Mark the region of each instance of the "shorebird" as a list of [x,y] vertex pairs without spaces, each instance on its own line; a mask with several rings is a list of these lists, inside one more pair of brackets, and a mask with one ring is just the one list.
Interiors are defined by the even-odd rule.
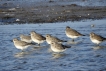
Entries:
[[92,32],[90,34],[90,38],[92,42],[98,45],[104,41],[106,41],[106,38],[103,37]]
[[31,43],[32,41],[31,36],[29,36],[21,34],[20,37],[21,41],[26,41],[24,42]]
[[50,46],[51,46],[52,51],[60,53],[61,52],[65,51],[66,49],[71,47],[72,46],[68,46],[55,42],[51,42]]
[[31,32],[31,36],[32,42],[33,40],[36,44],[37,42],[40,47],[40,43],[42,43],[47,39],[45,37],[40,34],[33,31]]
[[68,42],[63,40],[62,40],[56,37],[52,36],[49,34],[46,35],[46,40],[48,44],[51,44],[51,42],[57,42],[61,43],[64,42]]
[[91,24],[91,27],[95,27],[95,25],[93,24]]
[[28,48],[28,47],[32,45],[31,43],[28,43],[24,41],[19,40],[16,38],[14,38],[13,41],[14,44],[17,49],[19,49],[23,51],[23,50]]
[[75,39],[81,36],[86,36],[73,29],[68,26],[67,25],[65,32],[67,36],[67,37],[72,38],[73,42],[74,40]]

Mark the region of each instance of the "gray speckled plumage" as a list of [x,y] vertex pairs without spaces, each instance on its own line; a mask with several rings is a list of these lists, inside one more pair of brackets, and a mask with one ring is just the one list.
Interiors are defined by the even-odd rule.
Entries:
[[13,41],[16,48],[19,49],[23,50],[28,48],[28,47],[32,45],[33,44],[29,43],[19,40],[16,38],[14,38]]
[[102,42],[106,40],[106,38],[103,37],[92,32],[90,34],[90,38],[92,42],[96,44],[100,44]]
[[84,36],[84,35],[73,29],[68,26],[66,28],[66,34],[68,34],[74,36]]
[[55,42],[51,42],[50,46],[51,46],[52,51],[57,52],[62,52],[66,50],[66,48],[70,48],[71,46],[62,45],[62,44]]
[[81,36],[86,36],[73,29],[68,26],[67,25],[65,32],[67,36],[68,37],[73,39],[77,38]]
[[21,41],[26,41],[24,42],[31,43],[32,41],[31,36],[21,34],[20,37]]
[[45,37],[40,34],[33,31],[31,33],[31,38],[33,42],[34,40],[34,42],[39,44],[44,42],[46,39]]
[[51,44],[51,42],[57,42],[61,43],[64,42],[68,42],[63,40],[62,40],[56,37],[52,36],[49,34],[46,35],[46,40],[48,44]]

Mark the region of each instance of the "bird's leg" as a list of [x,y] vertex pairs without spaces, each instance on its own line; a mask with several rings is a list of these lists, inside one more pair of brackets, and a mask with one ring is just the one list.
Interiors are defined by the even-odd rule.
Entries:
[[96,45],[99,46],[99,44]]
[[37,45],[40,46],[40,44]]
[[72,39],[72,42],[74,42],[74,39]]
[[21,50],[21,52],[24,52],[24,50]]
[[95,44],[96,47],[100,46],[98,45],[100,44]]

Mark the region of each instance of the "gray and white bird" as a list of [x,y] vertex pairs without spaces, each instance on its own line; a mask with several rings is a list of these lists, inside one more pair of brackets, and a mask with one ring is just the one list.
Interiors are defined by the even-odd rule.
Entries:
[[31,37],[32,41],[35,41],[33,42],[38,43],[39,46],[41,42],[42,43],[47,39],[45,37],[40,34],[33,31],[31,33]]
[[63,40],[62,40],[56,37],[52,36],[49,34],[46,35],[46,40],[48,44],[51,44],[51,42],[57,42],[61,43],[64,42],[68,42]]
[[67,46],[56,42],[51,42],[50,46],[52,51],[55,52],[59,52],[57,53],[63,52],[68,48],[72,47],[71,46]]
[[65,32],[67,36],[67,37],[72,38],[73,42],[74,40],[75,39],[81,36],[86,36],[73,29],[68,26],[67,25]]
[[106,41],[106,38],[101,36],[101,35],[96,34],[92,32],[90,34],[90,38],[92,42],[98,45],[104,41]]
[[22,50],[22,51],[26,49],[33,44],[29,43],[28,43],[24,41],[18,40],[16,37],[15,39],[14,37],[13,42],[16,48]]
[[20,37],[21,41],[26,41],[24,42],[31,43],[32,41],[31,36],[21,34]]

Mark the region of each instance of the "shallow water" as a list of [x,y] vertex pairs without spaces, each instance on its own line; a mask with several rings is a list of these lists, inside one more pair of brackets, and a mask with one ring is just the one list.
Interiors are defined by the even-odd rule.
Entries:
[[[33,6],[34,5],[34,6],[42,6],[42,5],[48,5],[48,6],[51,6],[51,5],[70,5],[70,4],[76,4],[81,6],[106,6],[106,0],[51,0],[51,1],[53,1],[53,2],[49,2],[50,0],[1,0],[0,4],[7,3],[13,6],[13,5],[18,5],[18,6],[21,5],[21,6],[30,6],[30,5]],[[14,4],[12,5],[12,4]]]
[[[48,71],[58,71],[62,70],[77,71],[105,71],[106,69],[106,42],[101,43],[100,46],[94,46],[96,45],[92,43],[89,38],[89,34],[90,32],[94,32],[103,36],[106,37],[106,19],[102,19],[104,20],[89,20],[77,22],[73,22],[67,21],[69,22],[56,23],[34,24],[25,24],[17,25],[19,24],[9,25],[0,25],[0,71],[16,71],[14,70],[21,71]],[[73,47],[69,49],[68,49],[64,52],[60,54],[55,54],[52,52],[50,52],[50,48],[47,44],[46,42],[42,44],[40,48],[35,48],[31,47],[26,50],[25,52],[21,52],[20,50],[16,49],[14,45],[13,44],[12,39],[17,37],[18,39],[20,34],[26,34],[26,35],[30,34],[31,31],[35,31],[45,36],[47,34],[52,34],[53,36],[57,36],[58,38],[63,39],[68,41],[68,42],[63,44],[67,45],[71,45]],[[64,31],[66,26],[70,26],[72,28],[77,30],[83,34],[87,35],[79,38],[75,40],[75,43],[71,43],[71,39],[70,39],[66,36]],[[94,24],[94,27],[91,27],[91,24]]]

